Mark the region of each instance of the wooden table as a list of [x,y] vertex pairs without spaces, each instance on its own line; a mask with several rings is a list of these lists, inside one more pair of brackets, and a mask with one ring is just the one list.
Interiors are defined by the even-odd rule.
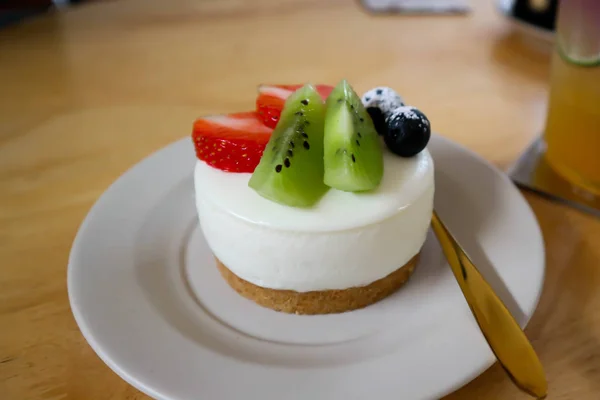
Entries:
[[[348,0],[170,1],[119,0],[86,4],[69,11],[55,13],[0,31],[0,348],[0,398],[7,400],[44,399],[128,400],[148,398],[118,378],[96,356],[81,336],[69,309],[66,288],[66,269],[69,250],[79,225],[92,204],[115,178],[153,151],[189,133],[191,121],[199,115],[252,109],[257,82],[335,82],[345,76],[360,92],[378,84],[394,85],[407,100],[426,111],[435,130],[469,147],[501,167],[507,167],[543,127],[549,54],[526,45],[494,11],[492,1],[475,2],[474,12],[468,16],[418,17],[372,17],[362,12],[357,2]],[[600,220],[531,195],[526,195],[541,224],[547,248],[547,275],[541,303],[526,331],[546,367],[552,399],[597,399],[600,388]],[[447,399],[525,399],[497,365]]]

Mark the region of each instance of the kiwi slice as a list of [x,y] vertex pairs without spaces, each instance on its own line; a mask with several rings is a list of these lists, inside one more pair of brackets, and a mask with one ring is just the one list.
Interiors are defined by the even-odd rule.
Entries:
[[371,118],[357,95],[347,81],[343,80],[336,86],[327,99],[326,104],[326,114],[324,126],[324,164],[325,168],[324,181],[328,186],[344,191],[366,191],[376,188],[380,183],[383,176],[383,156],[381,143]]
[[297,207],[309,207],[315,204],[329,188],[323,182],[324,169],[323,154],[323,141],[325,106],[321,97],[313,85],[306,85],[296,91],[287,99],[278,123],[267,145],[260,161],[249,181],[249,186],[262,196],[280,204]]

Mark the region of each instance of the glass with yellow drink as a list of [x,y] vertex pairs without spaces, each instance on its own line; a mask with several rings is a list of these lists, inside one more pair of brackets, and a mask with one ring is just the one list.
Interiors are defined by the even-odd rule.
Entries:
[[549,106],[545,132],[546,158],[551,167],[559,174],[572,183],[596,195],[600,195],[600,0],[561,0],[559,6],[555,48],[552,63]]

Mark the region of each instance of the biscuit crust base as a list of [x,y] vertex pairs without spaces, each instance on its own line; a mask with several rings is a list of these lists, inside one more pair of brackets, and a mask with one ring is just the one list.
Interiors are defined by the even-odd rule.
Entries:
[[217,267],[226,281],[236,292],[262,306],[278,311],[295,314],[319,314],[340,313],[362,308],[377,302],[392,294],[406,283],[417,265],[419,257],[419,253],[407,263],[385,277],[373,282],[367,286],[336,290],[330,290],[303,292],[298,292],[291,290],[280,290],[261,287],[253,284],[237,276],[217,259]]

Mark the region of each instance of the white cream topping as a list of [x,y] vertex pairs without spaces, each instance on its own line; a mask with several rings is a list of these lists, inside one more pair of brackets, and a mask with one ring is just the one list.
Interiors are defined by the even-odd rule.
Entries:
[[202,230],[214,254],[239,277],[262,287],[303,291],[337,289],[366,285],[389,274],[410,260],[420,249],[425,239],[432,213],[434,189],[433,162],[426,149],[414,158],[402,158],[384,151],[384,175],[381,185],[371,193],[351,193],[330,189],[314,207],[306,209],[288,207],[263,198],[247,185],[251,174],[229,173],[217,170],[198,160],[195,170],[196,202]]

